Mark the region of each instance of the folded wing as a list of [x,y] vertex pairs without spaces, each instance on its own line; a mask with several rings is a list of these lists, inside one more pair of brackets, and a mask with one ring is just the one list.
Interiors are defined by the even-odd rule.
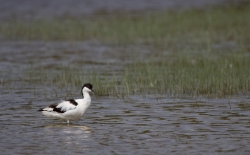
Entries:
[[43,109],[38,110],[41,111],[47,111],[52,112],[54,111],[59,113],[63,113],[70,110],[76,109],[77,105],[78,105],[76,101],[72,99],[65,101],[60,102],[62,103],[53,104]]

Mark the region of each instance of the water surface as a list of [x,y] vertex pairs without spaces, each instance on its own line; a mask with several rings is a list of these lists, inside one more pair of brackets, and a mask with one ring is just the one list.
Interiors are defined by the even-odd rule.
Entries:
[[77,65],[85,71],[98,70],[106,71],[106,74],[111,74],[115,71],[119,75],[124,65],[130,63],[135,54],[138,59],[144,60],[153,55],[154,51],[151,47],[137,46],[115,47],[98,43],[78,42],[74,43],[68,42],[6,42],[0,42],[0,107],[0,137],[1,141],[0,148],[1,153],[5,155],[22,154],[53,154],[57,155],[72,154],[165,154],[236,154],[247,155],[250,151],[249,147],[250,143],[250,111],[250,98],[246,96],[234,96],[226,98],[216,99],[198,98],[194,99],[182,98],[172,98],[166,95],[152,94],[137,96],[130,96],[130,98],[121,99],[105,96],[98,96],[98,94],[91,94],[92,98],[92,104],[87,113],[82,120],[67,125],[65,121],[49,119],[43,116],[37,110],[50,104],[58,102],[62,99],[67,98],[76,98],[81,97],[79,93],[82,83],[79,83],[79,88],[71,89],[72,93],[70,96],[65,95],[66,90],[44,85],[39,86],[29,83],[23,83],[22,79],[26,76],[24,71],[28,66],[39,64],[49,69],[61,64],[68,65]]
[[[248,154],[250,150],[248,146],[250,143],[249,98],[227,99],[199,99],[193,100],[183,99],[159,98],[154,96],[142,97],[135,96],[130,99],[123,100],[115,98],[103,97],[99,97],[92,94],[92,104],[84,118],[77,122],[67,125],[65,121],[49,119],[43,116],[36,110],[52,103],[59,101],[59,99],[53,98],[44,98],[43,94],[35,97],[26,90],[19,89],[11,93],[1,93],[0,136],[2,143],[0,149],[5,154],[49,154],[53,151],[53,154],[154,154],[184,154],[200,154],[201,152],[205,154]],[[59,96],[64,96],[60,93]]]

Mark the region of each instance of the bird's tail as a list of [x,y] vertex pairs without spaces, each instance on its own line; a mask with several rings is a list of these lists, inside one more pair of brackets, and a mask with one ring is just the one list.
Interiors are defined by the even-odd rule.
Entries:
[[37,111],[44,111],[43,108],[41,108]]

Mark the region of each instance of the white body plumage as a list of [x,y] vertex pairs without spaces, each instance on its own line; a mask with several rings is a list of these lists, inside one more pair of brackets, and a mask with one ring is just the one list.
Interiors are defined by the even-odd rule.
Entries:
[[89,94],[89,92],[93,91],[92,89],[92,85],[88,83],[83,85],[82,90],[83,99],[72,99],[64,101],[61,102],[57,104],[53,104],[45,108],[38,110],[42,112],[42,114],[48,117],[61,119],[66,120],[69,124],[69,121],[74,120],[78,120],[82,118],[82,117],[86,112],[91,103],[91,98]]

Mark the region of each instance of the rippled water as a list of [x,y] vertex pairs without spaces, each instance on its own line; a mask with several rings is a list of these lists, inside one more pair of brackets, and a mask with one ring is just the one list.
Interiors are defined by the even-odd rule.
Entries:
[[[0,85],[0,135],[1,143],[0,148],[1,154],[7,155],[20,154],[123,154],[225,154],[249,154],[250,136],[250,98],[241,96],[222,99],[207,99],[203,98],[191,99],[178,99],[170,98],[165,95],[130,96],[132,98],[123,100],[109,97],[102,97],[92,94],[92,104],[84,118],[77,122],[67,125],[65,121],[49,119],[43,116],[37,110],[40,108],[59,101],[65,97],[64,91],[58,91],[57,95],[46,96],[42,93],[35,93],[31,85],[21,85],[18,79],[22,76],[20,71],[27,66],[34,63],[40,63],[51,66],[55,65],[59,62],[69,64],[76,61],[79,64],[84,64],[83,69],[90,69],[94,66],[100,69],[113,70],[121,68],[124,63],[129,63],[130,51],[137,52],[140,58],[145,58],[150,55],[149,48],[140,47],[139,49],[132,47],[126,47],[126,49],[110,47],[105,45],[84,43],[73,43],[58,42],[54,43],[34,42],[5,42],[1,44],[0,52],[1,54],[0,62],[1,80],[8,77],[12,79],[12,84],[8,87]],[[49,87],[41,87],[50,93],[54,90]],[[110,63],[116,64],[113,68],[108,67]],[[81,96],[75,95],[74,98]],[[78,92],[72,92],[74,95]]]
[[20,89],[9,93],[1,92],[0,131],[0,137],[1,141],[0,150],[3,154],[52,154],[93,154],[199,154],[248,154],[250,141],[250,113],[249,98],[219,99],[198,99],[194,100],[182,99],[174,99],[163,97],[158,97],[154,95],[145,97],[135,96],[130,99],[122,100],[114,98],[103,97],[99,97],[92,94],[92,104],[84,118],[67,126],[65,121],[49,119],[43,116],[36,110],[52,103],[59,101],[62,94],[57,98],[45,98],[41,95],[35,96],[24,89]]
[[[68,126],[65,121],[49,119],[41,114],[38,109],[59,101],[65,97],[63,90],[58,90],[57,95],[45,95],[41,93],[35,93],[32,84],[21,85],[19,80],[23,77],[22,70],[26,67],[37,63],[49,67],[60,64],[76,64],[81,65],[83,70],[99,69],[104,70],[108,73],[121,70],[122,66],[130,62],[132,57],[144,60],[156,52],[150,47],[139,46],[113,47],[99,43],[79,42],[50,42],[0,41],[0,82],[11,79],[11,83],[6,85],[0,83],[0,150],[2,155],[25,154],[53,154],[57,155],[72,154],[162,154],[217,154],[234,154],[247,155],[250,151],[250,98],[245,96],[238,96],[221,99],[208,99],[204,98],[190,99],[170,98],[166,95],[133,96],[129,99],[124,100],[110,97],[103,97],[92,94],[92,104],[83,119]],[[163,9],[176,7],[203,6],[209,4],[228,3],[224,0],[215,1],[193,0],[186,3],[182,0],[159,0],[153,3],[146,0],[128,1],[121,3],[119,1],[109,0],[104,3],[100,1],[81,1],[77,0],[69,1],[23,1],[12,0],[14,1],[2,1],[0,8],[0,20],[7,20],[15,18],[26,19],[73,16],[106,12],[154,9]],[[56,88],[44,86],[36,89],[50,93]],[[229,0],[235,2],[240,0]],[[75,94],[74,98],[79,96]],[[72,93],[76,94],[80,91]]]

